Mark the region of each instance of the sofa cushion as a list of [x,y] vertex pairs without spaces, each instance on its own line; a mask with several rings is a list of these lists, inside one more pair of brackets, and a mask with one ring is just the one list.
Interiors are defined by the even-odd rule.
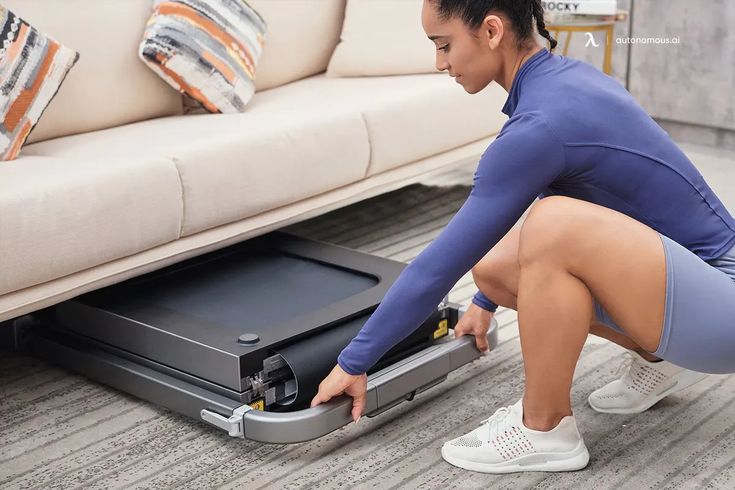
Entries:
[[219,0],[202,3],[197,0],[155,0],[153,14],[147,25],[139,51],[140,59],[175,89],[194,99],[210,112],[215,113],[243,112],[255,90],[253,82],[264,42],[266,26],[262,18],[244,1]]
[[255,82],[256,91],[269,89],[325,71],[335,47],[338,43],[344,16],[345,0],[249,0],[249,2],[265,20],[268,26],[268,33],[262,58],[259,64]]
[[421,25],[421,17],[423,0],[348,0],[340,41],[331,57],[327,70],[327,77],[350,77],[434,73],[438,72],[435,61],[436,55],[434,43],[429,40]]
[[52,305],[90,291],[159,269],[168,265],[242,241],[374,196],[400,188],[442,168],[456,165],[462,162],[473,163],[491,142],[492,138],[488,138],[363,180],[232,223],[214,228],[167,243],[154,248],[28,288],[0,295],[0,322]]
[[368,176],[379,173],[498,133],[507,118],[501,111],[508,94],[498,83],[493,83],[480,93],[470,96],[446,74],[435,74],[355,78],[328,78],[323,74],[257,94],[250,103],[247,111],[252,115],[295,108],[301,111],[319,111],[326,107],[332,107],[347,113],[359,112],[364,116],[370,136],[371,154]]
[[498,132],[507,118],[500,110],[507,95],[499,85],[493,84],[479,94],[471,97],[445,75],[417,75],[385,77],[328,79],[323,74],[255,94],[244,114],[209,114],[162,118],[26,146],[25,154],[87,159],[104,159],[109,154],[125,156],[156,156],[174,159],[180,172],[184,191],[185,214],[182,235],[188,235],[223,224],[232,222],[342,186],[372,175],[489,137]]
[[60,1],[38,0],[3,0],[1,3],[35,27],[80,53],[80,58],[27,141],[31,143],[56,137],[110,127],[155,117],[182,113],[181,96],[143,64],[137,56],[137,49],[152,8],[152,0],[66,0]]
[[2,243],[0,250],[0,294],[22,289],[89,268],[178,239],[182,218],[181,187],[176,169],[172,161],[159,158],[129,158],[84,160],[37,156],[22,156],[11,164],[0,166],[0,232]]
[[224,224],[236,221],[319,194],[361,179],[365,175],[369,156],[369,147],[367,131],[359,112],[340,112],[327,109],[314,111],[309,108],[291,107],[283,110],[232,114],[208,114],[161,118],[91,133],[52,140],[28,146],[26,155],[53,155],[69,159],[104,160],[106,155],[111,154],[133,158],[167,157],[174,160],[179,171],[183,188],[184,210],[183,236]]
[[36,29],[10,11],[0,5],[0,84],[2,88],[0,102],[0,160],[14,160],[31,131],[63,82],[67,74],[79,57],[77,52],[64,46]]

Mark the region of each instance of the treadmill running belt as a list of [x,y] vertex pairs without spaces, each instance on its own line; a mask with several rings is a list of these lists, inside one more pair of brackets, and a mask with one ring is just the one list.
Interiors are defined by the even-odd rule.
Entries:
[[318,390],[318,385],[330,372],[335,365],[339,354],[358,332],[366,320],[366,317],[359,317],[344,324],[290,345],[275,349],[276,353],[282,356],[293,372],[296,380],[296,393],[289,399],[280,402],[281,405],[287,406],[292,410],[307,408]]
[[263,253],[252,256],[231,255],[226,263],[218,266],[205,265],[188,269],[188,274],[167,275],[143,282],[135,287],[135,294],[145,299],[146,303],[158,305],[215,323],[232,331],[233,338],[242,333],[244,318],[252,325],[266,325],[279,323],[303,313],[319,309],[373,287],[377,282],[374,278],[311,261],[284,255]]

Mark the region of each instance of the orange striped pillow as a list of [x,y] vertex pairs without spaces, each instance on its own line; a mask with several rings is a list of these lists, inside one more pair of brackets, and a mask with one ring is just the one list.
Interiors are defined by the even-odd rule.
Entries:
[[0,160],[7,161],[15,159],[30,133],[39,120],[43,112],[56,94],[68,72],[80,57],[76,51],[63,46],[51,38],[44,35],[5,8],[0,5],[0,114],[3,124],[0,128]]
[[227,113],[242,112],[255,91],[253,82],[258,61],[263,47],[266,24],[256,11],[243,0],[155,0],[153,14],[148,22],[139,51],[139,57],[174,88],[198,101],[209,111],[215,113]]

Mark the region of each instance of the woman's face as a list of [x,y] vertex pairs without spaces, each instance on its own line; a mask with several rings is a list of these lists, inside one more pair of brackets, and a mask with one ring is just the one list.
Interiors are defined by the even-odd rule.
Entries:
[[424,0],[422,15],[422,25],[427,36],[436,44],[436,63],[437,69],[448,72],[468,93],[473,94],[480,91],[493,81],[498,79],[502,71],[503,58],[500,53],[500,42],[504,34],[503,20],[495,15],[488,15],[477,30],[470,30],[461,19],[454,17],[444,22],[440,21],[434,0]]

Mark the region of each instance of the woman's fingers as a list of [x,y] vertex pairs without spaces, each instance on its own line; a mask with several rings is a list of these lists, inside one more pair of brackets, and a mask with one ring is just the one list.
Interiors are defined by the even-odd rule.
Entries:
[[357,422],[361,416],[364,410],[366,403],[366,399],[365,392],[360,393],[356,393],[353,397],[353,405],[351,414],[354,421]]
[[338,386],[334,379],[333,374],[331,374],[321,382],[318,388],[318,392],[314,398],[312,399],[310,407],[313,407],[317,405],[328,401],[332,398],[343,393],[344,389]]
[[463,335],[472,335],[475,337],[475,341],[477,349],[482,352],[489,350],[489,344],[487,340],[487,333],[488,329],[479,325],[477,325],[470,329],[455,329],[455,339]]
[[471,334],[473,329],[471,328],[473,327],[468,326],[466,321],[464,322],[461,321],[455,326],[454,331],[455,338],[464,335]]
[[353,397],[352,418],[357,424],[366,406],[367,384],[367,375],[363,374],[355,380],[355,381],[346,391],[347,394]]
[[318,392],[311,402],[310,407],[314,407],[320,404],[328,401],[335,396],[345,393],[353,398],[351,414],[354,421],[357,422],[365,409],[366,404],[367,382],[367,375],[354,376],[345,374],[339,366],[335,366],[332,372],[320,383]]
[[333,397],[324,390],[320,384],[318,394],[313,398],[309,407],[313,407],[319,404],[324,403],[328,401]]
[[467,321],[462,323],[458,323],[454,330],[455,339],[464,335],[474,335],[476,344],[478,350],[483,351],[489,350],[489,345],[486,336],[488,330],[478,323],[469,324]]

